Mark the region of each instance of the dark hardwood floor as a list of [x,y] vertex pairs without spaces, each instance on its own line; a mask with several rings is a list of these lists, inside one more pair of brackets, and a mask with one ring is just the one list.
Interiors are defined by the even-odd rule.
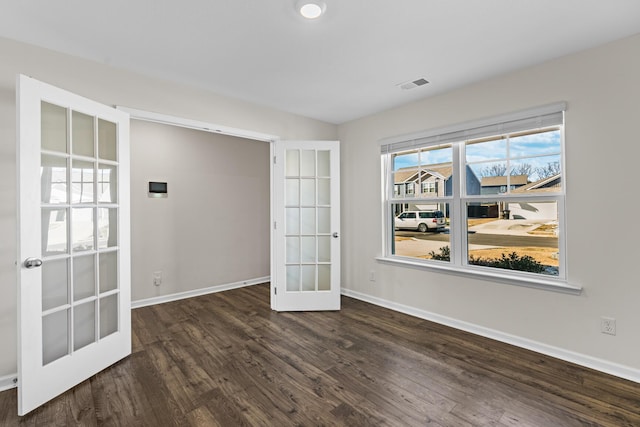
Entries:
[[275,313],[269,309],[269,285],[261,285],[133,310],[133,354],[21,419],[16,415],[16,390],[0,393],[0,426],[26,425],[41,426],[105,425],[126,426],[313,426],[326,425],[365,426],[369,425],[414,426],[640,426],[640,385],[501,343],[344,297],[341,312]]

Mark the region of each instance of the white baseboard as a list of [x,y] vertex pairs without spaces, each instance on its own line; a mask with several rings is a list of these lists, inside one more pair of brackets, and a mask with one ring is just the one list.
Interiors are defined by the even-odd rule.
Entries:
[[226,284],[218,285],[205,288],[189,291],[155,297],[134,301],[132,301],[131,306],[132,309],[174,301],[228,290],[265,283],[270,281],[270,276],[263,277]]
[[0,377],[0,392],[8,390],[17,387],[17,373],[13,374],[12,374],[5,376]]
[[635,382],[640,384],[640,370],[601,359],[560,348],[524,338],[504,333],[499,331],[451,318],[369,295],[343,288],[341,292],[343,295],[406,314],[492,339],[553,357]]

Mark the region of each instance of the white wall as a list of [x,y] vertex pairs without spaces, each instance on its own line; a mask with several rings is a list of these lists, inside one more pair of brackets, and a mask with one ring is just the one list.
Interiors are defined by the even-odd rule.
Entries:
[[[635,197],[633,175],[640,152],[635,126],[639,117],[640,35],[609,45],[510,74],[340,126],[338,136],[335,126],[212,94],[190,87],[169,83],[3,39],[0,43],[0,232],[0,342],[0,377],[16,372],[15,336],[15,228],[15,74],[23,73],[99,101],[282,136],[288,139],[340,139],[342,143],[342,266],[342,284],[345,289],[521,337],[640,370],[640,342],[638,338],[640,286],[633,267],[637,257],[640,232],[633,209],[616,209]],[[568,264],[570,280],[585,287],[582,295],[575,296],[381,264],[373,259],[381,253],[381,199],[376,185],[381,181],[378,139],[457,123],[558,101],[567,101],[567,163],[566,174],[568,230]],[[611,206],[613,222],[605,228],[594,228],[593,206]],[[617,318],[618,336],[602,335],[599,331],[599,317],[603,315]],[[377,282],[369,282],[369,270],[376,270]],[[593,179],[605,173],[608,179]],[[616,183],[612,193],[609,183]]]
[[[24,44],[0,38],[0,130],[0,235],[2,239],[0,247],[0,361],[0,378],[17,372],[16,351],[16,178],[15,149],[16,137],[15,88],[16,75],[22,73],[109,105],[119,105],[274,135],[287,139],[336,139],[336,126],[213,94],[192,87],[170,83],[119,70],[103,64],[82,60]],[[150,245],[154,240],[144,243],[138,240],[132,244],[136,247]],[[144,295],[133,282],[133,295]],[[141,166],[135,159],[132,163],[132,172]],[[136,235],[137,239],[153,238],[148,235]],[[133,266],[139,261],[134,253],[132,261]],[[141,286],[148,286],[145,279]],[[149,260],[141,262],[147,266]],[[139,222],[137,217],[131,223]]]
[[[638,126],[640,119],[640,34],[608,45],[509,74],[339,126],[339,138],[342,142],[343,271],[342,284],[347,290],[493,330],[629,368],[640,378],[640,285],[635,267],[639,257],[640,229],[636,210],[628,208],[628,202],[637,196],[635,175],[640,157]],[[381,195],[375,187],[380,181],[380,162],[378,141],[383,138],[439,127],[551,103],[567,100],[566,127],[566,165],[567,213],[568,269],[570,282],[584,287],[584,292],[579,296],[496,283],[491,281],[377,263],[375,257],[381,255]],[[600,315],[617,318],[617,337],[600,334]],[[376,282],[369,281],[369,270],[376,270]],[[594,206],[602,214],[594,217]]]

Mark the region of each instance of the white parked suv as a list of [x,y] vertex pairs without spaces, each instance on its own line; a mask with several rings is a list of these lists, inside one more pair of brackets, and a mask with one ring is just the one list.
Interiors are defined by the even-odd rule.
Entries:
[[445,218],[442,211],[435,211],[406,211],[397,216],[394,221],[395,229],[409,229],[416,230],[420,232],[433,231],[440,231],[444,229],[446,224]]

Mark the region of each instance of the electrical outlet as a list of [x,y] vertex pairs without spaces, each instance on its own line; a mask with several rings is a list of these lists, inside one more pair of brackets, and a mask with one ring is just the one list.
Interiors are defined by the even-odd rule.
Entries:
[[605,317],[601,317],[601,331],[603,334],[616,335],[616,320],[613,318]]
[[371,270],[369,275],[369,279],[370,281],[374,282],[376,281],[376,277],[375,270]]
[[156,286],[160,286],[162,283],[162,271],[155,271],[157,272],[153,272],[153,284]]

